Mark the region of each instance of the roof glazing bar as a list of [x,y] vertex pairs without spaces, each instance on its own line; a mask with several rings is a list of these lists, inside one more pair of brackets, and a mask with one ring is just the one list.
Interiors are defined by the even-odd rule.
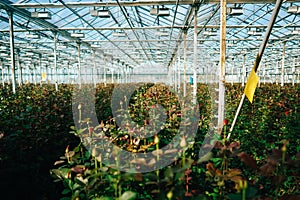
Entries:
[[[145,6],[166,5],[176,5],[177,0],[157,0],[159,1],[151,0],[141,0],[139,1],[123,1],[119,2],[121,6],[129,7],[136,6]],[[66,5],[71,8],[82,7],[117,7],[119,6],[117,2],[115,1],[107,1],[103,2],[65,2],[65,6]],[[61,8],[66,7],[61,3],[16,3],[11,5],[21,8]],[[274,3],[277,1],[273,0],[227,0],[227,4],[234,4],[238,3],[251,4],[259,4]],[[190,5],[194,4],[194,0],[180,0],[178,5]],[[221,2],[218,0],[209,0],[205,3],[218,4]],[[300,2],[299,0],[286,0],[285,3]]]

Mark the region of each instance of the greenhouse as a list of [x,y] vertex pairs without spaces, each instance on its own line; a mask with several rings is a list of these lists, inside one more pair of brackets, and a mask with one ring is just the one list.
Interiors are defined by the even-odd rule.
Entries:
[[112,200],[151,199],[174,200],[196,199],[203,200],[293,200],[300,199],[300,100],[300,1],[295,0],[75,0],[0,0],[0,105],[0,195],[0,199],[57,200]]

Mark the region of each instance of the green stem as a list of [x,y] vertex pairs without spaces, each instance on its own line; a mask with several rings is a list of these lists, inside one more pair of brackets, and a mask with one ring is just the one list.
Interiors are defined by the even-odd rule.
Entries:
[[157,142],[156,145],[157,155],[157,159],[158,161],[160,159],[159,154],[159,150],[158,152],[159,148],[159,144]]
[[223,140],[225,144],[225,142],[227,137],[226,134],[226,127],[228,126],[224,125],[224,131]]
[[94,157],[94,163],[95,161],[94,165],[95,163],[96,174],[97,172],[98,167],[97,164],[97,159],[98,158]]
[[121,188],[120,176],[118,182],[118,197],[121,197],[122,193]]
[[245,187],[242,191],[242,200],[246,200],[246,189]]
[[285,162],[286,151],[283,151],[282,154],[282,164],[286,163]]
[[100,168],[102,168],[102,154],[100,154],[100,162],[99,160],[100,164]]
[[183,159],[182,166],[184,169],[185,165],[186,158],[185,155],[185,149],[183,152]]

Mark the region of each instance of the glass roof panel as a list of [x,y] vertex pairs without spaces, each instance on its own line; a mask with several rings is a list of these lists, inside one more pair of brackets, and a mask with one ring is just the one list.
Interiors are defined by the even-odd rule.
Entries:
[[[193,59],[193,14],[194,5],[190,3],[181,3],[176,7],[176,1],[163,5],[164,1],[130,0],[109,1],[85,0],[81,1],[77,0],[20,0],[6,1],[18,10],[14,16],[15,22],[14,26],[16,43],[29,43],[42,47],[47,47],[53,51],[53,32],[57,32],[59,42],[65,42],[76,51],[76,41],[81,43],[84,48],[91,49],[91,45],[99,45],[99,50],[105,50],[117,59],[122,58],[126,64],[146,63],[148,59],[157,62],[157,51],[167,52],[161,56],[168,65],[178,54],[182,54],[183,27],[188,26],[187,39],[190,53],[189,62]],[[227,15],[227,44],[228,54],[237,54],[237,59],[241,59],[241,52],[245,51],[249,52],[249,60],[255,55],[264,36],[265,31],[271,17],[274,4],[261,3],[253,4],[238,3],[228,5],[231,9],[236,6],[243,8],[243,15]],[[219,4],[207,2],[199,6],[198,15],[198,45],[201,50],[198,55],[206,55],[206,60],[216,60],[216,55],[219,50],[220,9]],[[285,40],[291,48],[299,45],[299,34],[295,34],[300,28],[300,16],[296,14],[287,12],[289,5],[300,6],[300,2],[283,4],[270,37],[268,46],[281,46]],[[0,34],[2,42],[7,42],[9,37],[8,15],[2,8],[0,12]],[[50,11],[52,18],[43,20],[30,18],[30,13],[35,11]],[[92,17],[90,11],[95,9],[107,9],[111,12],[110,18]],[[169,15],[161,16],[150,14],[154,9],[169,8]],[[33,33],[37,32],[41,39],[29,39],[25,37],[29,30]],[[85,34],[84,38],[74,38],[69,35],[74,32],[80,32]],[[207,35],[207,31],[212,31],[211,35]],[[261,33],[252,35],[253,31]],[[63,6],[61,2],[66,3],[67,7]],[[22,9],[26,14],[18,12]],[[61,49],[62,54],[68,52]],[[136,62],[133,60],[141,60]]]

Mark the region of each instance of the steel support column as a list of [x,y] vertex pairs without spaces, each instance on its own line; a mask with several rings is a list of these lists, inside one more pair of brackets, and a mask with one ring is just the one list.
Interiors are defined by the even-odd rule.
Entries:
[[69,60],[67,64],[68,76],[68,84],[72,83],[71,82],[70,79],[71,81],[71,76],[70,67],[70,63]]
[[126,65],[125,68],[125,82],[128,83],[128,69]]
[[105,62],[103,66],[103,71],[104,69],[103,75],[104,83],[105,87],[107,82],[106,77],[106,71],[107,67],[106,69],[107,62],[106,58],[104,58],[104,62]]
[[81,55],[81,47],[79,41],[77,44],[77,49],[78,53],[77,51],[78,55],[78,74],[79,84],[79,88],[81,88],[82,81],[81,76],[81,57],[80,59]]
[[195,7],[194,12],[194,55],[193,72],[193,103],[196,104],[197,98],[197,34],[197,17],[198,9],[199,8]]
[[20,50],[18,49],[17,48],[16,59],[18,71],[18,85],[20,86],[22,83],[22,75],[21,70],[22,72],[20,62]]
[[92,78],[95,89],[96,87],[96,80],[95,76],[96,68],[96,53],[94,49],[93,51],[93,65],[94,63],[92,70]]
[[178,61],[177,70],[178,76],[177,80],[178,84],[178,92],[180,92],[181,86],[181,81],[180,77],[181,75],[180,68],[181,62],[180,55],[179,53]]
[[37,67],[36,69],[36,62],[33,66],[33,80],[35,85],[37,85],[37,81],[36,72]]
[[54,35],[54,74],[55,88],[57,92],[58,90],[58,86],[57,71],[57,34],[55,31],[53,35]]
[[14,34],[13,17],[13,13],[11,11],[7,11],[7,12],[9,19],[9,24],[10,40],[10,52],[11,64],[12,80],[12,88],[14,94],[16,91],[16,84],[15,67],[15,63],[14,42]]
[[40,73],[39,71],[40,75],[41,78],[40,79],[40,86],[42,86],[42,75],[43,71],[42,66],[42,56],[43,55],[39,54],[39,67]]
[[246,54],[243,55],[243,60],[242,75],[242,87],[246,86],[245,85],[246,75]]
[[286,42],[284,42],[283,45],[282,61],[281,66],[281,86],[284,86],[284,77],[285,73],[284,75],[285,60],[285,56],[286,46]]
[[295,71],[296,65],[296,58],[294,58],[293,61],[292,74],[292,83],[293,87],[296,81]]
[[187,50],[186,52],[187,47],[186,40],[187,32],[186,28],[183,32],[183,40],[184,44],[182,45],[184,45],[183,50],[184,64],[183,62],[184,66],[184,70],[183,85],[184,88],[183,89],[184,97],[186,97],[186,80],[187,82],[186,77],[186,60],[187,54],[186,56]]
[[220,19],[221,23],[220,34],[220,61],[219,82],[219,88],[218,107],[218,133],[221,134],[223,127],[224,118],[225,112],[224,113],[225,107],[225,65],[226,59],[225,61],[226,53],[226,0],[220,0],[221,7],[220,10]]
[[[1,69],[2,79],[1,77],[2,81],[2,85],[4,88],[5,83],[4,85],[4,66],[2,60],[0,60]],[[0,59],[1,59],[1,58],[0,57]]]

